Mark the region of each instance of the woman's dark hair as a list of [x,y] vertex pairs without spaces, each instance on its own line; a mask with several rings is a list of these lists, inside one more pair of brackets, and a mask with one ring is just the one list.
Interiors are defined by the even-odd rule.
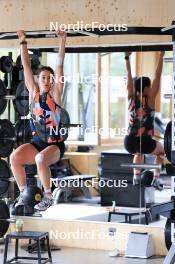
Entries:
[[38,69],[37,74],[38,75],[40,75],[41,72],[46,70],[47,71],[51,72],[50,73],[54,75],[54,71],[51,67],[47,66],[42,66],[42,67]]
[[137,78],[135,81],[135,91],[136,93],[140,93],[142,89],[142,94],[144,91],[145,87],[149,87],[151,85],[151,81],[149,77],[142,76],[142,77]]

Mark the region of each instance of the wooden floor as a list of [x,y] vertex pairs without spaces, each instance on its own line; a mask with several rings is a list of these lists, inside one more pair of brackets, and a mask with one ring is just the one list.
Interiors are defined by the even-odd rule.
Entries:
[[[165,256],[167,252],[164,239],[164,228],[166,220],[166,217],[161,217],[160,221],[157,221],[148,225],[132,224],[125,224],[123,216],[116,216],[114,215],[111,222],[107,222],[108,215],[108,211],[112,207],[101,207],[99,198],[97,196],[96,198],[90,199],[77,198],[74,202],[68,203],[61,203],[50,207],[47,211],[43,212],[41,217],[23,217],[24,223],[24,230],[41,231],[48,231],[53,244],[57,246],[89,249],[104,250],[112,250],[117,247],[122,255],[123,253],[124,255],[129,232],[146,232],[152,235],[154,243],[155,255],[160,256]],[[168,201],[169,194],[169,190],[165,190],[165,192],[160,195],[160,191],[156,193],[156,199],[162,202],[164,201]],[[11,230],[14,230],[15,226],[11,223]],[[111,236],[111,230],[113,231]]]

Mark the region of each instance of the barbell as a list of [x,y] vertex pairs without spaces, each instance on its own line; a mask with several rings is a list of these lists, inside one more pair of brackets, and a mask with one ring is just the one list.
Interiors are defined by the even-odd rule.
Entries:
[[119,166],[126,168],[124,167],[128,168],[132,168],[145,169],[161,169],[161,165],[159,164],[141,164],[131,163],[133,164],[127,163],[123,163]]
[[3,81],[1,79],[0,82],[0,114],[1,114],[5,111],[7,104],[7,100],[13,100],[13,104],[16,111],[22,116],[27,116],[29,112],[29,93],[25,85],[25,83],[24,81],[20,81],[17,86],[15,95],[7,95],[7,90]]
[[[14,66],[15,66],[19,69],[17,70],[22,70],[23,68],[21,60],[21,56],[19,55],[16,60],[16,63],[14,63],[11,57],[12,56],[4,56],[0,57],[0,71],[1,71],[6,74],[12,72]],[[30,59],[31,63],[31,67],[33,74],[37,74],[37,71],[40,65],[40,63],[39,58],[37,54],[29,54]]]
[[[1,79],[0,82],[0,114],[1,114],[5,111],[7,104],[7,100],[13,99],[14,109],[21,115],[28,115],[29,111],[29,94],[24,81],[23,68],[20,54],[17,58],[16,63],[13,63],[12,57],[8,56],[2,56],[0,59],[0,69],[4,74],[5,72],[4,79],[4,83]],[[31,66],[31,67],[33,74],[37,74],[37,72],[40,66],[40,63],[38,55],[34,54],[30,54]],[[10,88],[11,90],[13,95],[7,95],[7,91],[6,87],[8,84],[8,75],[10,72],[11,76],[10,74],[11,83]]]
[[[22,119],[18,120],[15,124],[15,126],[7,119],[0,119],[0,157],[4,157],[2,158],[8,157],[11,153],[14,147],[16,148],[17,147],[25,143],[29,143],[31,141],[32,135],[32,134],[30,126],[30,120],[28,119]],[[62,131],[61,136],[64,141],[67,139],[70,126],[71,127],[81,127],[81,124],[71,124],[68,112],[65,109],[61,108],[60,119],[60,123],[57,132]],[[38,136],[40,137],[40,136],[37,131]]]

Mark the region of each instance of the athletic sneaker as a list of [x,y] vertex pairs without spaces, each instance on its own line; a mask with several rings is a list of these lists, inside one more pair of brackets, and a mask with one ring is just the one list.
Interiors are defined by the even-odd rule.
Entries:
[[17,198],[16,200],[18,201],[15,203],[15,207],[22,206],[24,205],[23,197],[22,196],[22,192],[20,192],[20,194]]
[[54,202],[53,197],[50,197],[44,196],[41,201],[41,202],[36,205],[35,206],[34,208],[39,211],[44,211],[48,209],[48,208],[54,204]]
[[154,179],[152,185],[154,188],[160,191],[162,191],[164,188],[163,184],[161,183],[159,179]]

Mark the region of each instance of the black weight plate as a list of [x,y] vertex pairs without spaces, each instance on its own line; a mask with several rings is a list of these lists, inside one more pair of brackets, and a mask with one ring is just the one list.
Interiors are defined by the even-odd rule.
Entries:
[[20,70],[24,69],[23,68],[22,62],[21,59],[21,55],[19,55],[16,60],[16,65],[15,66]]
[[14,139],[15,133],[14,128],[12,124],[9,120],[5,119],[1,119],[3,120],[0,120],[0,157],[4,157],[2,158],[8,157],[11,153],[13,149],[14,143]]
[[171,242],[171,220],[172,219],[168,218],[165,226],[165,232],[164,230],[165,239],[165,243],[168,251],[170,248],[172,243]]
[[25,143],[29,143],[32,137],[32,134],[30,126],[30,120],[28,119],[21,119],[23,120],[18,120],[15,125],[15,133],[16,141],[16,145],[19,146]]
[[[40,66],[40,61],[38,55],[34,54],[30,54],[31,66],[32,71],[35,76],[38,72],[38,70]],[[21,61],[21,57],[20,54],[17,58],[16,63],[16,67],[20,70],[24,69],[23,68],[23,66]]]
[[167,159],[171,162],[171,133],[172,135],[171,131],[172,127],[172,122],[170,121],[167,125],[166,130],[165,128],[164,141],[164,148]]
[[7,100],[2,98],[2,97],[6,95],[6,88],[4,83],[0,78],[0,114],[1,114],[5,111],[7,104]]
[[40,63],[38,55],[34,54],[31,54],[30,56],[31,60],[31,68],[34,75],[36,75],[38,72],[38,68],[39,70]]
[[0,70],[4,73],[10,73],[12,71],[13,67],[13,61],[11,57],[9,56],[2,56],[0,59]]
[[18,85],[20,81],[20,73],[19,69],[15,66],[14,65],[12,72],[12,77],[11,86],[12,94],[15,95],[16,93],[16,88]]
[[0,160],[0,181],[1,179],[1,178],[6,179],[10,178],[11,174],[10,175],[10,170],[8,164],[5,160],[1,159]]
[[3,82],[6,87],[8,86],[8,74],[6,72],[4,75]]
[[6,179],[1,179],[0,177],[0,197],[3,198],[3,196],[7,193],[9,186],[9,181]]
[[[8,219],[10,218],[10,214],[9,209],[5,202],[2,200],[0,200],[0,219]],[[0,237],[3,237],[6,233],[9,227],[9,222],[7,221],[0,220]]]
[[172,164],[168,163],[165,165],[166,173],[166,174],[171,176],[175,175],[175,168]]
[[14,102],[14,106],[16,110],[21,116],[25,116],[28,115],[29,111],[29,93],[25,85],[25,82],[23,81],[21,81],[18,85],[16,89],[16,99],[12,102]]

